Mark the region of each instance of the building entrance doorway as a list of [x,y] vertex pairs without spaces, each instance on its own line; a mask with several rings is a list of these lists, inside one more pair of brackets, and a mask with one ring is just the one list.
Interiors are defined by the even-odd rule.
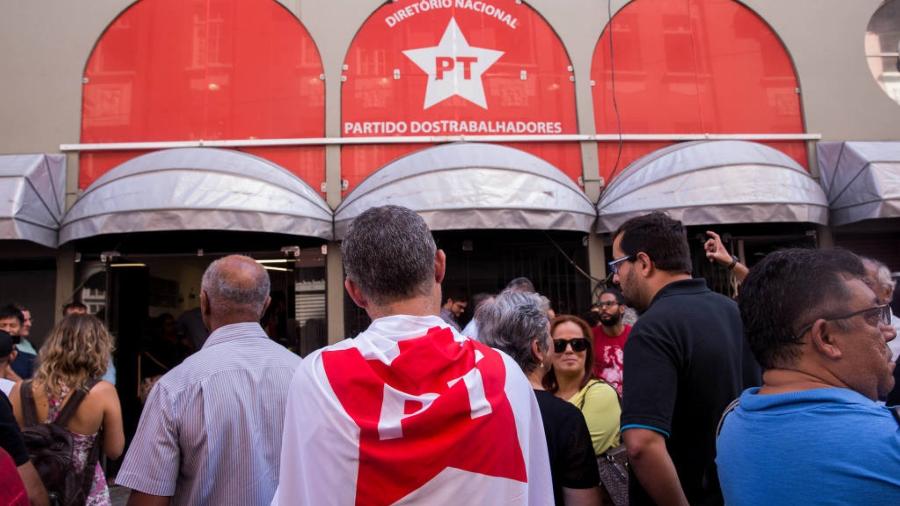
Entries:
[[[537,291],[549,299],[552,307],[557,314],[582,314],[589,310],[591,302],[591,282],[587,275],[587,248],[584,240],[585,234],[577,232],[558,232],[506,230],[433,231],[438,248],[446,252],[447,260],[446,274],[442,287],[445,295],[451,291],[463,293],[470,300],[473,295],[482,292],[495,294],[502,290],[508,282],[517,277],[528,277],[534,284]],[[348,336],[354,336],[365,329],[370,321],[345,293],[345,327]],[[472,317],[475,310],[470,305],[460,317],[459,323],[462,328]]]
[[[208,334],[203,324],[200,312],[201,278],[209,263],[228,254],[238,253],[254,258],[269,273],[271,302],[260,322],[269,337],[294,352],[302,355],[327,344],[326,327],[325,247],[323,242],[263,234],[220,233],[214,236],[200,232],[189,238],[179,233],[147,234],[155,237],[125,240],[115,244],[79,244],[79,285],[74,299],[85,304],[90,312],[104,320],[116,341],[114,356],[116,386],[122,403],[126,434],[128,442],[136,429],[143,403],[155,379],[180,364],[184,359],[201,349]],[[179,245],[175,247],[159,247],[155,244]]]

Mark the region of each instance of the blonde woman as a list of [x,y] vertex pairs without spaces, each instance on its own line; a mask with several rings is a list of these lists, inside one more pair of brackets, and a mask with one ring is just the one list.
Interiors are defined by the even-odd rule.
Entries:
[[584,414],[591,437],[595,454],[599,456],[611,448],[619,446],[619,421],[621,414],[621,409],[616,391],[608,384],[592,377],[593,356],[592,343],[592,333],[587,323],[580,318],[570,315],[561,315],[552,320],[550,329],[553,345],[550,350],[551,370],[544,376],[543,383],[545,389],[560,398],[576,405]]
[[[114,385],[105,381],[96,381],[105,373],[113,347],[112,338],[102,323],[95,317],[88,315],[69,315],[52,330],[40,351],[38,368],[30,384],[26,382],[15,386],[10,396],[19,426],[25,426],[25,409],[23,389],[30,386],[38,423],[49,423],[56,419],[74,392],[84,391],[89,384],[93,384],[64,427],[72,434],[74,444],[73,457],[76,472],[80,474],[91,471],[84,469],[95,443],[111,459],[119,458],[124,448],[125,441],[120,403]],[[86,505],[110,505],[109,490],[102,470],[98,462],[94,465],[93,478],[87,497]]]

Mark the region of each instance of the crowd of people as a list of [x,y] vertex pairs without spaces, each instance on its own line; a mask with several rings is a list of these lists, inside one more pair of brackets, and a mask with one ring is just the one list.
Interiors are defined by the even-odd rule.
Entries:
[[[602,290],[590,311],[580,316],[556,313],[528,279],[515,278],[499,293],[466,294],[442,289],[447,261],[421,216],[403,207],[387,206],[367,210],[353,222],[341,246],[347,294],[373,321],[363,333],[300,358],[268,338],[259,322],[271,301],[268,273],[252,258],[234,255],[213,262],[202,277],[199,314],[209,333],[201,349],[155,380],[115,483],[131,489],[129,504],[314,505],[467,504],[597,505],[602,504],[900,504],[900,413],[898,409],[896,319],[890,308],[894,285],[886,266],[844,250],[788,249],[769,254],[750,270],[729,253],[713,231],[704,246],[708,259],[733,273],[741,288],[737,300],[710,291],[703,279],[695,279],[683,224],[658,212],[628,220],[612,237],[611,286]],[[113,340],[99,319],[75,312],[59,321],[38,351],[28,344],[30,317],[21,307],[0,308],[0,377],[0,440],[0,498],[12,504],[46,504],[54,496],[64,504],[109,504],[109,494],[98,455],[116,459],[126,446],[116,387],[101,379],[109,369]],[[73,463],[66,479],[50,482],[34,443],[39,426],[54,422],[69,434]],[[625,322],[630,307],[640,313],[633,325]]]

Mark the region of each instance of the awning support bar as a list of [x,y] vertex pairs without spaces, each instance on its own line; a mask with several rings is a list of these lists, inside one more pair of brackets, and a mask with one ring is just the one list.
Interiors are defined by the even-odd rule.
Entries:
[[279,139],[202,140],[184,141],[134,142],[60,144],[60,152],[99,151],[150,150],[195,147],[238,148],[267,147],[346,145],[411,144],[435,144],[455,142],[494,143],[512,142],[517,143],[542,142],[672,142],[708,140],[785,141],[821,141],[821,134],[791,134],[777,133],[725,134],[695,133],[697,134],[626,134],[566,135],[482,135],[352,137],[299,138]]

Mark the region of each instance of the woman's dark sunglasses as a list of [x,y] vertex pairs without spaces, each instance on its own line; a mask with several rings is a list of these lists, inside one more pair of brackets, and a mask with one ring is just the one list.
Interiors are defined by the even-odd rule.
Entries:
[[587,338],[581,337],[582,338],[564,339],[554,339],[553,341],[555,353],[564,353],[568,345],[571,345],[573,352],[581,352],[587,350],[588,342]]

